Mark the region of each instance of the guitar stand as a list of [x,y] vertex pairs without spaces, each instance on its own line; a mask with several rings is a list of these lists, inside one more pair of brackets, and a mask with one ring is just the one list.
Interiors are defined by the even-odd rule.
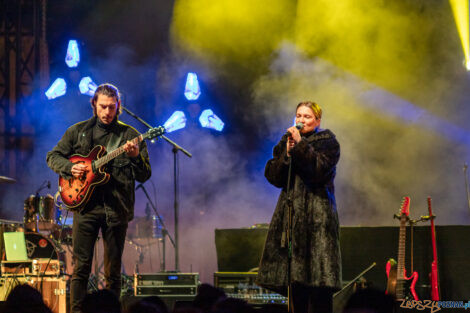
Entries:
[[413,228],[415,224],[426,221],[436,218],[436,215],[433,214],[432,216],[421,216],[419,219],[415,220],[409,218],[408,221],[409,226],[410,224],[410,248],[411,252],[410,259],[410,272],[413,273],[413,254],[414,256],[413,250],[414,252],[413,245],[414,240],[413,237]]

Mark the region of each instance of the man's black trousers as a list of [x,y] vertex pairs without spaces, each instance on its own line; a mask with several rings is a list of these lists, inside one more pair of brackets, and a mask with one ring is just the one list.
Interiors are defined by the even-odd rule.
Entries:
[[[121,289],[121,262],[127,230],[127,224],[119,224],[115,225],[108,222],[104,209],[97,209],[83,214],[75,213],[73,219],[73,231],[72,229],[74,268],[70,287],[71,295],[70,301],[72,313],[80,312],[81,303],[87,292],[87,287],[92,265],[94,249],[100,229],[101,229],[104,246],[104,274],[106,283],[106,287],[115,293],[119,298]],[[110,224],[115,226],[108,226]]]

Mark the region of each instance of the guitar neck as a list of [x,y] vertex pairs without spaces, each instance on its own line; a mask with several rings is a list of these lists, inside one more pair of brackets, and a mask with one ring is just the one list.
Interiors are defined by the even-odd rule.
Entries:
[[[103,166],[118,156],[125,152],[123,146],[121,146],[112,151],[107,153],[106,155],[101,158],[96,160],[95,163],[95,168],[99,168]],[[141,136],[136,137],[130,141],[134,144],[138,144],[144,139],[142,134]]]
[[405,266],[405,256],[406,234],[406,226],[407,216],[404,214],[402,214],[400,220],[399,241],[398,252],[397,273],[397,279],[402,279],[404,278]]

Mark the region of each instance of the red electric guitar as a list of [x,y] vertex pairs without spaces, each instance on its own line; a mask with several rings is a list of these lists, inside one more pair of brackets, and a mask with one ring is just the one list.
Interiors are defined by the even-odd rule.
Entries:
[[394,296],[397,300],[410,299],[419,300],[415,291],[415,287],[418,277],[418,273],[415,271],[410,277],[406,277],[405,262],[406,227],[406,223],[409,215],[410,199],[409,197],[404,197],[402,203],[399,217],[400,219],[399,241],[398,250],[398,263],[393,259],[389,259],[386,265],[386,271],[388,279],[386,293]]
[[431,264],[431,271],[430,275],[431,287],[431,300],[435,301],[439,301],[440,299],[439,285],[438,268],[437,255],[436,238],[434,221],[434,217],[432,213],[431,201],[431,197],[427,197],[429,214],[431,221],[431,232],[433,252],[433,261]]
[[[106,154],[106,148],[97,144],[87,156],[83,156],[78,154],[72,155],[69,159],[73,164],[82,163],[92,170],[87,172],[82,177],[78,178],[73,177],[69,179],[65,179],[59,175],[59,191],[63,202],[67,207],[68,209],[78,211],[84,206],[89,199],[95,187],[99,185],[107,183],[110,179],[110,175],[104,171],[103,166],[124,152],[123,146],[120,147]],[[134,144],[138,144],[145,139],[152,139],[164,134],[165,130],[163,127],[158,127],[151,129],[130,141]]]

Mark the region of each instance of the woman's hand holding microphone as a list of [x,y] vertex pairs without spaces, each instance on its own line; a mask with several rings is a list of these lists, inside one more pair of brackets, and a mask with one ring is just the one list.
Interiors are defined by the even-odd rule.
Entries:
[[290,158],[290,152],[291,150],[301,139],[300,131],[299,130],[303,128],[303,124],[301,123],[297,123],[296,125],[291,127],[287,129],[288,140],[287,141],[287,154]]

